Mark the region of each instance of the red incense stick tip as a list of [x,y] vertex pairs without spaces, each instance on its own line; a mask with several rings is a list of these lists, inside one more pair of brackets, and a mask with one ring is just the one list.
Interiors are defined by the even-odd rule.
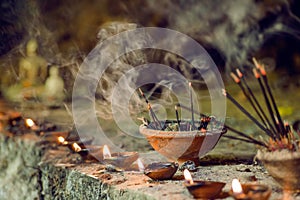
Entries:
[[256,68],[253,68],[253,73],[254,75],[257,79],[261,77],[260,76],[259,73],[258,73]]
[[231,71],[230,75],[236,83],[239,83],[240,81],[240,79],[232,72]]
[[227,96],[226,90],[224,89],[222,89],[222,94],[225,96]]
[[288,121],[284,121],[284,125],[287,126],[289,126],[289,122]]
[[236,70],[237,74],[239,77],[240,78],[244,77],[243,76],[243,75],[239,69],[237,68]]
[[259,69],[260,69],[261,74],[264,76],[266,76],[265,66],[264,68],[263,64]]

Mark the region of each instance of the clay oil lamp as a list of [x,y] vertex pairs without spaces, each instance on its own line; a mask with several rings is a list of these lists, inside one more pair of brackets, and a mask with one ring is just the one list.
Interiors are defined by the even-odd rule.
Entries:
[[[91,143],[93,142],[94,138],[92,137],[79,139],[77,140],[69,139],[69,132],[51,132],[54,133],[52,134],[57,133],[57,137],[56,138],[54,137],[56,141],[59,145],[61,145],[69,147],[70,150],[73,150],[73,146],[72,148],[73,143],[76,143],[81,147],[87,146],[92,147]],[[62,134],[59,134],[60,133]]]
[[65,138],[67,138],[69,134],[69,132],[67,131],[53,131],[49,132],[43,132],[43,135],[41,135],[41,139],[48,142],[55,142],[53,143],[57,142],[59,144],[65,143],[66,145],[66,141]]
[[29,119],[24,119],[21,115],[17,115],[19,116],[10,117],[8,121],[7,130],[12,133],[18,135],[24,134],[33,131],[37,130],[38,128],[35,124],[33,120],[28,118]]
[[104,145],[103,148],[103,159],[105,163],[113,165],[117,167],[124,168],[126,168],[132,165],[132,163],[136,161],[137,160],[139,156],[138,152],[124,152],[110,153],[110,151],[107,145]]
[[154,180],[167,180],[172,179],[173,176],[176,172],[178,168],[178,163],[170,162],[159,162],[157,163],[152,163],[147,166],[144,171],[144,174]]
[[24,119],[26,128],[36,133],[36,135],[40,136],[45,140],[51,142],[55,142],[59,134],[63,136],[66,137],[70,134],[67,132],[57,132],[55,131],[57,127],[53,123],[47,122],[37,123],[33,120],[29,118],[26,118]]
[[230,192],[230,194],[234,199],[239,200],[268,200],[271,194],[271,191],[269,187],[261,184],[240,184],[240,182],[236,179],[235,178],[232,182],[232,188]]
[[222,189],[225,185],[226,184],[222,182],[204,181],[193,180],[191,175],[189,171],[186,168],[184,171],[185,183],[185,185],[190,193],[191,194],[195,197],[193,198],[208,199],[213,199],[218,198],[218,197],[221,193]]
[[103,161],[103,156],[102,152],[103,150],[103,146],[91,145],[84,145],[80,143],[74,142],[69,142],[64,139],[64,137],[60,136],[59,136],[57,140],[58,144],[68,146],[69,148],[72,152],[80,154],[82,158],[86,159],[84,160],[89,160],[93,161],[97,160],[99,161]]
[[89,153],[89,150],[88,149],[82,148],[75,142],[71,145],[73,152],[77,153],[83,157],[87,157]]
[[33,131],[38,131],[39,129],[39,128],[33,120],[29,118],[26,118],[25,121],[25,126],[29,129]]

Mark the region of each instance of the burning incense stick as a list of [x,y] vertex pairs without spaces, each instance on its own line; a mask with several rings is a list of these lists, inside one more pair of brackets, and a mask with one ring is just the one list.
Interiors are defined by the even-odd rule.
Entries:
[[177,106],[175,104],[175,108],[176,118],[178,126],[178,130],[180,131],[180,121],[179,117],[178,110]]
[[245,88],[242,83],[241,80],[241,79],[243,76],[239,69],[236,69],[237,73],[239,77],[238,77],[232,72],[230,73],[232,74],[230,74],[234,81],[238,84],[242,91],[245,96],[258,116],[261,120],[263,124],[264,124],[266,128],[267,126],[267,125],[261,114],[256,106],[253,101],[249,94],[246,92]]
[[265,128],[262,124],[258,121],[243,107],[227,92],[226,91],[224,88],[222,91],[224,96],[226,96],[235,106],[239,108],[241,112],[242,112],[251,120],[261,129],[269,136],[275,140],[274,136],[270,130]]
[[[191,108],[184,105],[182,105],[178,103],[178,104],[175,105],[178,107],[180,107],[191,112]],[[203,114],[196,111],[193,111],[193,112],[201,117],[208,117],[208,116]]]
[[285,131],[283,130],[285,130],[283,121],[278,110],[278,108],[276,104],[275,100],[270,87],[268,81],[267,77],[266,72],[263,66],[259,65],[256,59],[254,57],[253,59],[253,63],[254,61],[255,65],[260,71],[263,78],[264,83],[266,87],[268,93],[270,97],[273,107],[274,110],[276,114],[277,118],[279,122],[280,133],[287,135]]
[[266,147],[268,147],[268,146],[261,142],[256,140],[250,140],[246,139],[233,136],[228,135],[224,135],[222,136],[228,138],[242,141],[255,144]]
[[139,91],[144,99],[145,99],[146,104],[147,102],[149,112],[150,112],[151,117],[155,125],[156,129],[158,129],[158,126],[161,130],[162,128],[161,123],[160,123],[155,114],[151,106],[151,105],[143,92],[139,87]]
[[276,119],[275,119],[273,111],[268,97],[266,91],[262,82],[260,76],[257,71],[258,70],[254,68],[253,71],[254,76],[255,76],[258,81],[259,84],[264,97],[267,108],[269,112],[269,114],[277,131],[275,133],[279,139],[278,133],[279,134],[280,134],[280,130],[278,126],[277,125]]
[[192,129],[194,130],[195,129],[194,118],[193,102],[192,90],[192,86],[190,81],[189,83],[190,95],[190,100],[191,110],[192,124]]
[[255,144],[259,144],[263,146],[267,147],[264,143],[253,138],[244,133],[241,132],[227,125],[224,125],[224,127],[240,136],[249,140],[255,143]]
[[268,125],[268,126],[272,131],[275,135],[276,130],[275,129],[268,118],[266,114],[262,108],[260,104],[254,94],[251,89],[247,83],[247,82],[242,73],[237,69],[237,72],[244,85],[245,85],[249,93],[251,98],[252,98],[258,109],[262,115],[265,121]]

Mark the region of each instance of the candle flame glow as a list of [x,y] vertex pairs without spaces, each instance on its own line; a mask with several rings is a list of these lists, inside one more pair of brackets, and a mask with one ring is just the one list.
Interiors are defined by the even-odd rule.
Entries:
[[27,126],[29,127],[33,127],[35,124],[33,120],[29,118],[25,120]]
[[104,159],[108,159],[111,158],[111,154],[109,149],[107,145],[104,145],[103,148],[103,157]]
[[234,193],[238,194],[243,193],[242,187],[238,179],[233,179],[232,182],[232,189],[233,193]]
[[81,147],[76,143],[74,143],[73,142],[72,147],[75,152],[77,152],[81,151]]
[[139,157],[137,160],[137,164],[140,172],[144,172],[145,168],[141,160],[140,159]]
[[58,142],[62,144],[66,141],[65,140],[64,137],[60,136],[58,138]]
[[192,177],[190,173],[186,168],[184,171],[184,175],[186,182],[187,180],[189,184],[193,184],[194,183]]

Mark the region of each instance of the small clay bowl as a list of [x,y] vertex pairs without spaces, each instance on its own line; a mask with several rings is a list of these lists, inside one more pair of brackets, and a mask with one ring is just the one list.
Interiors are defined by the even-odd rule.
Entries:
[[167,180],[171,179],[176,172],[178,168],[178,163],[170,162],[160,162],[156,163],[153,163],[148,165],[145,169],[144,174],[154,180]]
[[260,184],[241,184],[243,191],[243,193],[239,194],[233,193],[232,189],[229,193],[234,199],[239,200],[250,200],[248,199],[255,200],[268,200],[271,194],[271,190],[268,186]]
[[112,153],[110,158],[105,158],[104,161],[105,163],[113,165],[117,167],[124,168],[126,168],[132,165],[132,163],[136,161],[137,160],[139,156],[138,152],[120,152],[116,153]]
[[186,182],[185,185],[190,193],[195,197],[193,198],[210,199],[214,199],[218,197],[226,183],[221,182],[205,181],[194,181],[194,183],[192,184]]

